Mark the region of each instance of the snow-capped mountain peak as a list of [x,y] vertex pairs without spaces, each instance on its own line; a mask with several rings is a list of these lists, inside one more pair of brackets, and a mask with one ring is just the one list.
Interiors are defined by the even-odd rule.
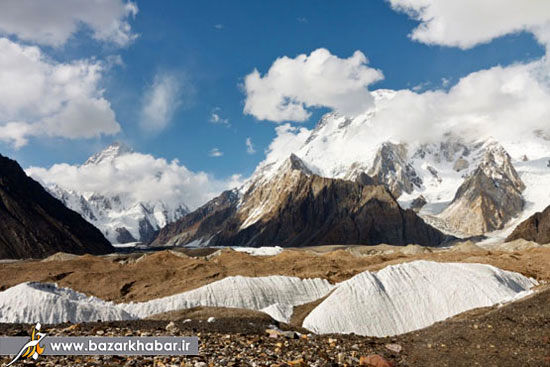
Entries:
[[[133,191],[120,189],[109,191],[99,191],[80,190],[64,186],[54,181],[44,185],[49,192],[60,200],[68,207],[79,213],[87,220],[99,228],[112,243],[142,242],[151,242],[159,229],[167,224],[175,221],[189,212],[188,206],[181,200],[164,200],[154,197],[146,199],[137,197]],[[110,169],[118,169],[119,163],[129,155],[136,154],[131,148],[120,142],[115,142],[100,152],[93,155],[82,165],[76,169],[81,170],[92,177],[95,177],[96,168],[101,170],[105,164]]]
[[101,151],[91,156],[84,164],[85,165],[99,164],[99,163],[108,161],[112,161],[120,156],[135,152],[125,144],[121,142],[114,142]]

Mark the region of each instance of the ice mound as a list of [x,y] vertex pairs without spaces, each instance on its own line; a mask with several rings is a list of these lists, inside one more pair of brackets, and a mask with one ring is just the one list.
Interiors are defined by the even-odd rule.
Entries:
[[279,246],[271,246],[267,247],[260,247],[256,248],[252,247],[232,247],[233,250],[240,252],[244,252],[249,254],[253,256],[274,256],[282,252],[283,248]]
[[107,302],[94,297],[90,297],[67,288],[60,288],[53,284],[49,284],[26,282],[0,292],[0,322],[11,323],[34,323],[38,322],[45,323],[80,322],[101,320],[105,321],[134,319],[135,317],[111,302]]
[[529,294],[531,289],[537,282],[518,273],[501,270],[489,265],[457,263],[441,263],[426,261],[416,261],[387,267],[377,272],[363,272],[348,280],[338,284],[333,292],[305,318],[302,326],[316,333],[353,333],[371,336],[391,336],[423,328],[452,316],[471,309],[493,305],[513,300]]
[[123,304],[119,305],[128,312],[143,318],[158,313],[201,306],[242,308],[260,311],[266,308],[270,313],[270,315],[279,321],[288,322],[291,315],[289,307],[311,302],[327,295],[335,287],[326,280],[322,279],[301,279],[296,277],[280,276],[254,277],[233,276],[217,281],[194,290],[145,302]]

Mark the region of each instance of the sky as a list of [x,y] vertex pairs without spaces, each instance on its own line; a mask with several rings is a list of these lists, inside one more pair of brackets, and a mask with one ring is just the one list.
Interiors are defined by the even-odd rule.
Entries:
[[[457,7],[455,0],[267,1],[202,1],[50,0],[7,0],[0,2],[0,153],[16,159],[24,168],[40,167],[44,179],[52,165],[75,166],[114,141],[121,141],[143,154],[166,160],[163,167],[185,168],[181,180],[198,175],[212,182],[209,193],[234,184],[249,176],[275,145],[284,124],[311,130],[324,112],[333,111],[354,115],[368,110],[374,103],[368,91],[389,89],[409,92],[388,110],[408,110],[408,103],[448,106],[437,114],[449,120],[474,114],[461,106],[472,103],[464,96],[469,88],[491,91],[497,81],[517,77],[538,87],[529,89],[529,100],[544,104],[548,85],[530,77],[535,71],[548,76],[546,65],[546,46],[550,40],[550,8],[546,0],[533,0],[527,3],[510,0],[466,0]],[[504,102],[501,91],[487,92],[487,105],[479,107],[491,118]],[[428,120],[426,110],[410,121],[410,126]],[[546,110],[531,118],[535,128],[546,116]],[[527,109],[526,98],[517,100],[516,110]],[[382,122],[391,126],[400,115],[392,115]]]

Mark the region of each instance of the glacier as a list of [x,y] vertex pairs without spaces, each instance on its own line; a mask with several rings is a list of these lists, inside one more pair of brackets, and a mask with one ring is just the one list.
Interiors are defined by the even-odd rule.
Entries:
[[363,272],[350,279],[339,284],[333,293],[328,297],[305,318],[302,326],[318,334],[335,333],[353,333],[361,335],[381,337],[401,334],[426,327],[436,322],[475,308],[486,307],[514,300],[530,294],[530,289],[538,284],[535,280],[513,272],[505,271],[489,265],[458,263],[441,263],[429,261],[415,261],[413,262],[389,266],[377,272]]

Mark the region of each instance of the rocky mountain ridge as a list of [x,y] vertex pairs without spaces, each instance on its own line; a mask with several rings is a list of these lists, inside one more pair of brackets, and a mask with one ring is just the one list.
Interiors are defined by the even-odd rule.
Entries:
[[[465,237],[475,234],[494,236],[503,239],[519,221],[550,204],[550,192],[544,188],[550,184],[550,169],[547,163],[550,159],[550,147],[540,134],[533,132],[533,140],[528,142],[515,140],[497,141],[480,133],[478,137],[461,136],[457,133],[448,132],[437,137],[426,137],[405,141],[387,135],[382,126],[374,126],[373,117],[380,112],[375,109],[353,119],[333,113],[324,115],[315,128],[309,131],[295,130],[292,151],[316,174],[323,177],[354,180],[365,172],[376,183],[385,185],[397,199],[403,208],[413,208],[428,222],[451,234]],[[267,181],[280,165],[280,151],[268,152],[266,160],[259,165],[254,176],[264,176]],[[380,90],[373,96],[378,99],[392,98],[392,94]],[[285,132],[284,139],[291,139],[292,134]],[[499,154],[490,153],[498,146]],[[492,154],[492,161],[487,156]]]
[[19,165],[15,161],[0,155],[0,258],[40,258],[48,256],[60,251],[78,254],[103,254],[113,252],[113,248],[97,228],[87,222],[77,213],[65,207],[62,202],[50,195],[39,183],[28,177]]
[[291,155],[268,180],[262,174],[250,181],[242,192],[226,192],[204,206],[162,229],[152,245],[260,246],[265,245],[294,246],[306,246],[338,243],[343,244],[371,244],[386,243],[402,245],[409,243],[417,243],[430,246],[438,245],[448,238],[441,233],[429,226],[412,211],[401,209],[391,193],[382,185],[368,185],[358,182],[321,177],[316,174],[296,155]]
[[455,197],[451,203],[439,216],[448,225],[456,231],[472,236],[479,235],[501,229],[513,218],[520,214],[524,206],[524,201],[522,194],[525,186],[512,164],[510,156],[501,145],[495,142],[488,142],[485,147],[483,158],[478,166],[464,181],[457,191]]

